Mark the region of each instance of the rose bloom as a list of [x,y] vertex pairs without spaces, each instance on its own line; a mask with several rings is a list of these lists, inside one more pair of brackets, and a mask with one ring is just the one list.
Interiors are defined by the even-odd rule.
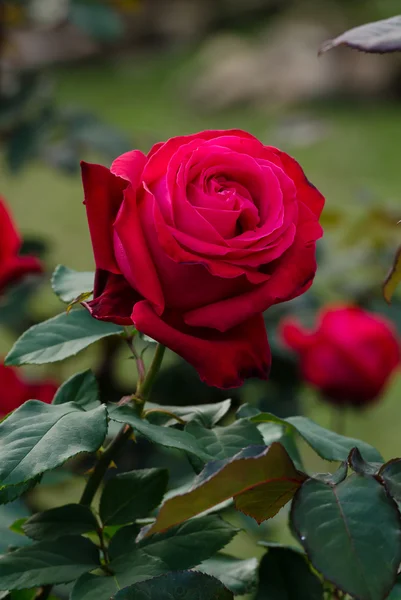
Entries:
[[4,200],[0,196],[0,295],[6,287],[18,281],[24,276],[28,274],[41,272],[42,268],[41,264],[37,258],[30,256],[20,256],[19,253],[21,246],[21,239],[15,227],[10,214],[5,204]]
[[326,308],[321,313],[316,327],[313,331],[306,330],[294,319],[284,320],[281,326],[281,336],[286,345],[298,353],[302,377],[309,383],[318,388],[326,399],[337,405],[365,406],[373,402],[379,397],[391,375],[398,365],[400,360],[399,342],[392,324],[382,317],[359,308],[347,307]]
[[25,402],[31,399],[35,399],[50,404],[57,390],[58,386],[56,383],[50,380],[42,380],[31,382],[23,378],[18,370],[12,367],[8,367],[0,362],[0,417],[4,416],[20,406]]
[[322,234],[319,218],[324,202],[323,196],[309,183],[297,161],[275,148],[266,146],[245,131],[206,131],[156,144],[147,155],[135,150],[118,157],[109,169],[99,165],[81,163],[86,207],[96,265],[94,299],[86,304],[94,318],[124,325],[134,325],[138,330],[170,348],[192,364],[207,384],[223,388],[239,386],[246,377],[267,378],[271,359],[262,313],[270,306],[298,296],[310,287],[316,271],[315,242]]

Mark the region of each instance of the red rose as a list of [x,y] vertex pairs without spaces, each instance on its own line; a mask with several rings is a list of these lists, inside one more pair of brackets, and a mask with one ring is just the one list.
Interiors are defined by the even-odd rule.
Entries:
[[17,281],[25,275],[31,273],[41,272],[42,268],[40,262],[35,257],[27,256],[21,256],[18,254],[21,246],[21,240],[4,202],[0,196],[0,293],[9,285]]
[[266,378],[270,364],[270,354],[262,314],[269,306],[300,295],[311,285],[315,272],[315,241],[323,235],[318,221],[324,202],[322,195],[309,183],[297,162],[279,150],[264,145],[250,134],[240,131],[208,131],[156,144],[146,156],[139,151],[128,152],[115,160],[110,170],[102,166],[82,163],[86,207],[97,269],[93,301],[86,304],[94,318],[127,325],[134,323],[137,329],[172,349],[193,365],[208,384],[223,388],[239,386],[247,376]]
[[400,362],[400,348],[394,329],[384,318],[355,307],[342,307],[322,310],[317,327],[314,331],[306,331],[294,320],[288,319],[283,322],[281,329],[282,338],[287,345],[298,353],[300,360],[300,366],[303,378],[320,390],[326,398],[336,404],[359,406],[370,404],[379,396],[392,373]]
[[51,403],[58,387],[56,383],[46,380],[34,382],[27,381],[21,377],[20,372],[16,369],[11,367],[7,367],[0,363],[0,417],[4,416],[20,406],[25,402],[31,399],[35,399],[47,403]]

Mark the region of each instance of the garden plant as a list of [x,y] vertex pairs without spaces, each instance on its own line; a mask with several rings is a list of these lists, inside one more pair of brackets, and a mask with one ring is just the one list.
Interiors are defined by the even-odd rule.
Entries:
[[[300,297],[312,286],[316,271],[316,244],[323,234],[320,219],[325,200],[294,158],[241,130],[207,131],[156,143],[146,155],[137,149],[118,156],[110,168],[82,162],[83,196],[96,266],[96,273],[78,272],[60,264],[53,273],[51,287],[64,305],[59,315],[28,328],[5,357],[10,375],[9,389],[19,390],[0,424],[0,502],[5,505],[39,485],[44,475],[74,461],[88,460],[83,491],[74,501],[11,523],[12,529],[31,542],[12,548],[0,557],[0,597],[14,600],[59,598],[68,593],[71,600],[227,600],[248,594],[258,600],[354,598],[358,600],[401,599],[401,580],[398,575],[401,558],[401,458],[386,461],[372,445],[324,428],[304,416],[282,418],[244,403],[235,411],[229,398],[212,404],[160,405],[151,397],[167,348],[184,358],[207,384],[227,391],[252,378],[267,379],[271,366],[268,313],[274,306]],[[287,344],[301,355],[302,374],[331,402],[356,406],[375,401],[400,361],[399,346],[390,324],[358,307],[327,308],[317,328],[310,332],[287,320],[280,331]],[[117,400],[100,397],[96,376],[89,370],[76,373],[57,389],[51,380],[31,388],[13,367],[61,362],[102,339],[117,336],[127,344],[137,376],[137,388]],[[239,533],[238,522],[263,524],[291,502],[288,518],[293,544],[262,543],[263,557],[240,559],[225,549]],[[190,484],[176,488],[169,486],[169,471],[163,465],[124,471],[119,460],[128,446],[134,454],[142,439],[186,457],[193,472]],[[5,291],[18,277],[41,269],[38,259],[21,253],[21,242],[7,209],[0,205],[0,291]],[[401,16],[392,20],[359,28],[326,45],[323,50],[343,43],[370,51],[393,51],[401,47]],[[307,472],[301,449],[305,447],[333,465],[330,473]],[[395,266],[385,288],[388,298],[396,284],[400,267]],[[227,517],[234,511],[248,518],[239,522]]]

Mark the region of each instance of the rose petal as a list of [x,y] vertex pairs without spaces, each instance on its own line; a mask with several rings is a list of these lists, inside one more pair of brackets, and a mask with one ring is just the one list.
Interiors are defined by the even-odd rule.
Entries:
[[123,192],[128,184],[125,180],[112,174],[110,170],[100,165],[82,162],[81,166],[86,208],[94,255],[97,268],[106,270],[116,274],[121,273],[114,256],[112,226],[123,199]]
[[138,330],[170,348],[194,366],[203,381],[209,385],[221,388],[228,388],[240,386],[246,378],[255,377],[266,379],[270,368],[271,356],[262,316],[258,315],[222,335],[207,329],[194,329],[186,327],[177,315],[170,314],[167,318],[163,314],[163,319],[156,314],[148,302],[144,301],[136,304],[132,316],[132,320]]
[[134,304],[138,301],[142,299],[140,295],[132,289],[128,283],[122,275],[117,275],[101,270],[97,270],[95,278],[94,299],[90,301],[82,303],[89,311],[92,316],[97,319],[125,326],[132,325],[132,321],[131,316]]
[[258,141],[253,135],[241,130],[208,130],[185,136],[180,136],[172,138],[163,143],[156,144],[151,150],[148,155],[148,162],[145,168],[143,176],[144,181],[148,183],[159,179],[165,175],[166,171],[166,166],[173,155],[178,149],[194,140],[199,140],[200,145],[202,141],[220,137],[229,137]]
[[324,207],[325,199],[323,195],[317,189],[307,178],[302,168],[297,161],[287,154],[276,148],[269,147],[266,153],[271,161],[272,159],[272,154],[278,158],[285,172],[294,182],[296,186],[298,200],[302,202],[312,210],[316,217],[320,217],[322,211]]
[[322,233],[321,228],[315,219],[309,221],[307,208],[300,204],[300,221],[298,225],[296,237],[292,246],[276,261],[268,265],[267,272],[270,276],[266,282],[245,293],[188,312],[184,315],[184,319],[187,324],[193,326],[216,328],[220,331],[225,331],[257,313],[263,312],[269,307],[276,303],[292,299],[305,292],[311,286],[316,270],[315,243],[312,239],[318,239]]
[[164,299],[158,275],[153,262],[142,228],[142,222],[139,214],[141,209],[138,205],[138,198],[133,188],[129,186],[124,193],[124,198],[114,224],[114,252],[120,269],[131,286],[135,289],[145,298],[152,302],[160,313],[164,310]]
[[133,150],[123,154],[114,160],[110,169],[111,173],[124,179],[129,181],[135,190],[140,185],[142,173],[147,160],[145,155],[141,152],[137,150]]

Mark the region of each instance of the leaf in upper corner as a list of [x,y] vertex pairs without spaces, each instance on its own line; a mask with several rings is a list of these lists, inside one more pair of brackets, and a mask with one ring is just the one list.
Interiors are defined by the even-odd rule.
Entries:
[[77,309],[68,313],[64,313],[36,325],[27,330],[16,342],[6,358],[5,364],[9,365],[38,364],[45,364],[60,361],[68,357],[73,356],[91,344],[105,337],[113,335],[121,335],[124,331],[122,327],[112,323],[104,322],[92,318],[88,311],[84,309]]
[[224,554],[220,554],[201,563],[196,570],[212,576],[219,580],[235,595],[244,595],[250,592],[256,584],[257,580],[258,562],[257,558],[243,559],[239,559]]
[[68,268],[63,265],[58,265],[54,271],[51,280],[51,286],[56,295],[65,303],[69,304],[81,295],[92,291],[94,286],[94,272],[79,272]]
[[[305,479],[305,475],[297,470],[284,448],[277,442],[268,447],[251,447],[246,449],[229,459],[209,463],[195,480],[192,488],[186,493],[170,498],[162,505],[155,522],[150,529],[149,533],[166,530],[171,527],[187,520],[234,496],[236,506],[242,511],[260,521],[270,518],[275,515],[290,498],[290,492],[289,485],[283,490],[284,483],[292,484],[293,494],[300,486]],[[262,486],[263,493],[259,494],[257,489]]]
[[147,516],[159,505],[166,491],[168,482],[168,470],[154,468],[139,470],[118,474],[107,482],[102,494],[100,502],[100,517],[104,525],[121,525],[126,524]]
[[52,584],[63,583],[74,580],[83,574],[100,566],[99,552],[95,545],[87,539],[80,536],[64,536],[55,541],[39,542],[0,557],[0,590],[15,589],[22,589],[37,586]]
[[386,492],[385,488],[374,477],[354,474],[337,485],[330,485],[311,479],[304,483],[294,499],[291,512],[291,522],[301,543],[316,570],[337,587],[359,600],[383,600],[392,588],[396,578],[398,567],[401,561],[401,530],[399,514],[396,505]]
[[0,424],[0,446],[2,459],[0,463],[0,490],[5,487],[18,485],[35,478],[45,472],[55,468],[74,456],[83,452],[94,452],[103,444],[107,431],[107,408],[103,405],[87,412],[72,402],[59,405],[49,405],[36,400],[32,400],[25,403]]
[[88,507],[77,504],[68,504],[63,506],[50,509],[43,512],[37,513],[24,522],[22,529],[27,536],[35,540],[53,540],[65,535],[76,535],[96,531],[98,524],[92,512]]
[[317,576],[311,570],[306,557],[298,551],[283,547],[270,547],[266,555],[262,558],[259,569],[259,580],[258,591],[254,600],[281,600],[285,598],[287,600],[323,600],[323,587],[321,582]]
[[115,597],[115,600],[224,600],[233,600],[233,594],[217,579],[205,574],[192,571],[187,572],[172,573],[151,579],[141,583],[133,585],[118,592]]
[[341,45],[345,45],[355,49],[370,53],[385,53],[399,51],[401,50],[401,16],[396,16],[391,18],[370,23],[356,27],[346,32],[334,39],[328,41],[323,44],[319,52],[321,54]]
[[386,301],[390,304],[393,296],[398,286],[401,281],[401,246],[397,251],[394,260],[393,265],[383,285],[383,294]]
[[74,402],[82,407],[86,409],[95,407],[99,405],[99,388],[97,380],[95,376],[91,370],[88,370],[75,374],[62,384],[56,393],[52,403],[56,405],[63,404],[69,402]]

